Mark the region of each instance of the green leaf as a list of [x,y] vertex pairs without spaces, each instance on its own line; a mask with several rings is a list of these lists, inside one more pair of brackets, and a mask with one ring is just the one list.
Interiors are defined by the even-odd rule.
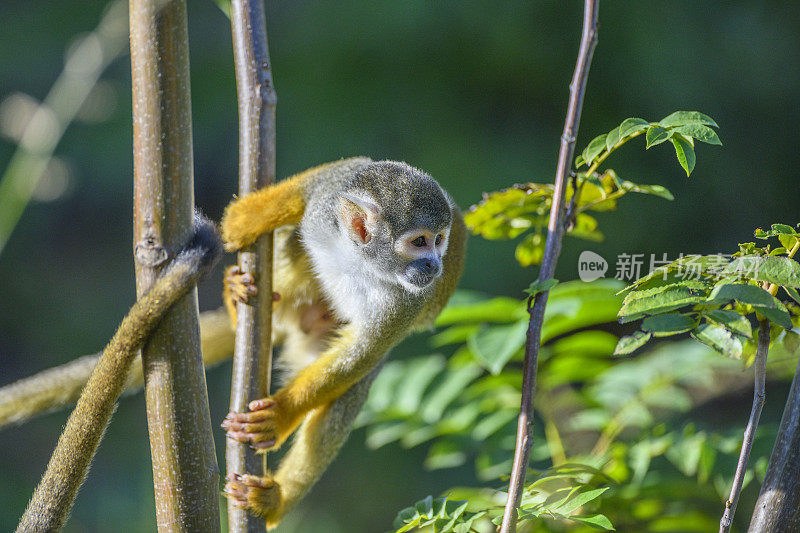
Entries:
[[782,234],[778,234],[778,238],[780,242],[785,249],[790,250],[796,245],[798,241],[798,237],[797,236]]
[[679,134],[675,134],[670,139],[675,148],[678,161],[689,177],[695,166],[696,158],[693,147],[687,139]]
[[723,271],[723,275],[732,274],[741,279],[764,281],[778,285],[792,287],[800,287],[800,263],[788,257],[778,256],[744,256],[735,258]]
[[591,166],[595,158],[605,149],[607,134],[602,134],[593,139],[583,151],[581,155],[586,163]]
[[800,335],[792,331],[786,331],[783,340],[783,345],[784,347],[790,355],[794,356],[800,347]]
[[515,257],[519,263],[523,267],[541,263],[544,253],[545,242],[543,236],[538,233],[531,233],[524,238],[517,246],[515,250]]
[[748,319],[735,311],[729,310],[718,309],[706,313],[707,318],[719,325],[724,327],[730,331],[748,338],[752,338],[752,328]]
[[527,319],[509,325],[495,326],[489,326],[468,339],[467,344],[485,368],[495,375],[499,373],[511,357],[524,346],[528,325]]
[[552,509],[551,510],[560,514],[567,515],[582,506],[598,497],[611,487],[604,487],[579,493],[560,506]]
[[800,303],[800,293],[795,289],[790,287],[786,287],[784,286],[783,288],[787,293],[795,302]]
[[642,329],[647,332],[651,332],[654,337],[664,337],[687,332],[695,328],[698,322],[691,317],[680,313],[669,313],[647,317],[642,323]]
[[505,297],[498,297],[487,300],[460,305],[452,303],[445,308],[436,320],[435,325],[439,327],[460,323],[503,322],[515,322],[527,316],[525,304],[517,299]]
[[723,145],[717,133],[712,129],[707,126],[700,124],[689,124],[674,128],[673,131],[682,135],[696,139],[699,141],[714,145]]
[[778,235],[798,235],[797,231],[791,226],[783,224],[773,224],[771,228],[773,234]]
[[668,189],[660,185],[635,184],[629,181],[624,181],[621,188],[627,191],[632,192],[647,194],[658,196],[671,201],[675,198]]
[[632,335],[620,337],[614,352],[614,355],[628,355],[648,342],[652,335],[650,332],[636,331]]
[[791,329],[793,327],[790,316],[783,304],[768,292],[760,287],[748,284],[734,284],[730,283],[716,286],[707,299],[708,301],[721,300],[735,300],[741,303],[751,305],[753,308],[771,321],[787,329]]
[[620,127],[618,126],[612,130],[608,133],[606,138],[605,145],[606,149],[609,151],[619,142],[620,138]]
[[568,518],[578,522],[583,523],[598,529],[609,531],[616,531],[609,519],[605,516],[601,514],[585,517],[572,516]]
[[558,284],[558,280],[553,278],[548,279],[544,282],[540,282],[538,279],[530,284],[528,288],[523,291],[529,296],[527,297],[533,297],[537,295],[535,294],[546,292],[553,288],[554,286]]
[[693,289],[691,280],[633,292],[627,295],[619,312],[619,316],[624,323],[641,318],[644,314],[653,315],[668,312],[686,306],[702,302],[706,299],[702,294]]
[[725,356],[737,360],[741,359],[743,347],[741,341],[725,328],[719,326],[708,324],[702,324],[691,334],[694,338]]
[[717,123],[709,116],[699,112],[693,111],[677,111],[659,121],[659,125],[666,127],[675,127],[684,125],[697,124],[709,126],[718,127]]
[[619,138],[621,139],[645,130],[649,127],[650,123],[644,119],[634,117],[623,120],[619,127]]
[[673,134],[672,131],[658,126],[651,126],[647,129],[646,136],[646,149],[664,142],[671,138]]

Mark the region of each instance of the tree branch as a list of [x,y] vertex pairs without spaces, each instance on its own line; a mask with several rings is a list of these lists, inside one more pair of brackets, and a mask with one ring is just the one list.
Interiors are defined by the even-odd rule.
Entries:
[[766,365],[770,339],[769,320],[761,320],[759,328],[757,350],[754,366],[754,397],[750,416],[744,433],[743,442],[729,498],[726,502],[724,512],[720,522],[720,533],[726,533],[730,530],[743,484],[744,477],[756,430],[765,400]]
[[[239,113],[239,194],[242,196],[273,183],[275,176],[275,114],[277,99],[272,80],[263,0],[231,0],[231,16]],[[237,328],[232,377],[230,411],[245,412],[248,402],[268,395],[271,368],[272,276],[273,234],[269,233],[261,236],[254,246],[239,253],[239,267],[242,273],[252,273],[256,279],[258,294],[250,302],[237,304]],[[263,475],[266,468],[266,454],[260,457],[246,444],[226,439],[226,468],[228,473]],[[245,510],[237,508],[229,500],[228,507],[229,532],[264,531],[264,521],[248,514]]]
[[[101,353],[82,356],[62,365],[47,369],[7,385],[0,387],[0,430],[16,424],[21,424],[40,415],[66,408],[77,401],[101,355]],[[201,313],[199,318],[201,349],[206,370],[230,358],[233,351],[234,335],[226,309],[222,308]],[[137,392],[143,385],[141,359],[137,357],[133,362],[130,372],[124,386],[123,394]]]
[[[184,0],[129,0],[134,132],[134,233],[137,294],[142,295],[152,284],[169,253],[188,232],[193,214],[193,172],[189,59],[186,5]],[[219,531],[218,474],[199,338],[196,290],[192,290],[171,309],[142,351],[148,424],[154,480],[157,525],[160,531]]]
[[[539,281],[543,282],[552,278],[560,251],[564,229],[565,189],[571,166],[585,89],[591,60],[597,41],[597,24],[599,0],[585,0],[582,36],[578,57],[570,88],[570,98],[561,143],[555,180],[555,186],[542,265],[539,274]],[[532,441],[533,416],[533,400],[535,393],[539,348],[545,309],[549,291],[537,294],[529,307],[530,319],[526,338],[521,407],[518,421],[516,445],[507,501],[500,529],[501,533],[512,533],[516,531],[517,511],[521,501]]]

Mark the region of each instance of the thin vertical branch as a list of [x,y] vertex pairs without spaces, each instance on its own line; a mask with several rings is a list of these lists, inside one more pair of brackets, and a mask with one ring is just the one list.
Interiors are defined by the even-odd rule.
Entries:
[[769,320],[760,321],[756,357],[754,363],[754,396],[750,416],[744,433],[742,446],[729,498],[726,502],[724,512],[720,522],[719,533],[726,533],[730,530],[743,484],[745,473],[755,434],[765,400],[766,363],[770,340]]
[[[242,196],[273,183],[275,175],[275,112],[277,99],[273,84],[269,56],[263,0],[232,0],[231,5],[231,16],[239,113],[239,194]],[[248,402],[268,395],[271,366],[271,329],[273,237],[271,233],[260,237],[254,246],[239,253],[239,267],[242,273],[252,273],[256,279],[258,294],[248,304],[238,303],[237,308],[237,325],[231,391],[230,411],[241,412],[246,410]],[[226,439],[226,468],[228,473],[248,473],[262,476],[266,467],[266,454],[259,458],[247,444]],[[229,532],[264,531],[263,521],[234,506],[229,500],[228,507]]]
[[[145,293],[170,254],[190,230],[193,217],[193,172],[188,38],[186,5],[184,0],[129,0],[132,78],[134,142],[134,250],[138,296]],[[157,524],[159,531],[219,531],[218,474],[199,337],[197,293],[194,288],[172,308],[142,351],[148,424],[154,480]]]
[[750,523],[748,531],[754,533],[776,533],[786,531],[800,531],[800,360],[798,362],[791,387],[784,409],[778,434],[769,462],[763,484]]
[[[542,265],[539,274],[539,281],[544,282],[553,276],[560,251],[564,229],[565,189],[571,165],[591,59],[597,42],[597,25],[599,0],[585,0],[582,35],[578,56],[570,88],[570,96],[564,129],[562,134],[555,181],[555,186]],[[532,441],[533,417],[533,400],[535,393],[539,350],[545,309],[549,291],[537,293],[529,307],[530,319],[526,339],[521,406],[518,422],[515,453],[509,485],[508,497],[500,529],[501,533],[511,533],[516,531],[517,511],[521,501]]]

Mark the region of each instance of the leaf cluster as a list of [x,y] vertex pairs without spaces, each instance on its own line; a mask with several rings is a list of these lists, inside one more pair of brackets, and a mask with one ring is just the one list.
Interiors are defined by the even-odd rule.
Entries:
[[[675,148],[679,163],[690,176],[695,164],[694,140],[721,145],[718,135],[712,128],[717,126],[713,119],[699,112],[678,111],[653,124],[640,118],[628,118],[609,132],[595,137],[575,160],[576,172],[565,197],[570,206],[566,222],[566,235],[595,242],[604,240],[604,236],[598,228],[598,220],[588,213],[616,210],[618,199],[631,192],[653,195],[670,200],[674,197],[664,186],[639,184],[620,178],[612,168],[600,172],[599,167],[612,153],[633,138],[644,135],[647,149],[669,140]],[[513,239],[525,234],[516,249],[515,256],[522,266],[540,264],[542,260],[549,215],[553,200],[554,188],[553,184],[533,183],[521,183],[499,191],[485,194],[481,202],[471,207],[465,214],[465,222],[471,231],[488,239]]]
[[[615,352],[619,355],[630,354],[653,338],[667,337],[688,332],[692,337],[728,357],[749,362],[755,352],[755,335],[753,325],[757,320],[766,319],[773,325],[773,344],[779,341],[791,355],[800,345],[800,336],[791,329],[800,323],[800,308],[796,305],[800,300],[797,289],[800,285],[800,264],[792,258],[800,246],[800,236],[792,226],[776,224],[768,231],[756,230],[755,234],[758,239],[778,238],[781,246],[771,249],[769,244],[760,248],[754,243],[740,244],[738,252],[728,255],[684,256],[651,272],[625,289],[626,294],[619,316],[621,323],[642,319],[641,330],[620,339]],[[778,300],[775,295],[780,288],[795,302]]]

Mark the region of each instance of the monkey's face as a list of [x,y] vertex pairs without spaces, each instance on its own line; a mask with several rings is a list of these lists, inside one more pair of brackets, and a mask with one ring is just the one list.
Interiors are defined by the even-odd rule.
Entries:
[[394,242],[394,251],[403,264],[402,268],[398,273],[398,279],[405,288],[413,292],[417,292],[427,287],[442,273],[442,259],[447,249],[449,227],[433,230],[422,227],[405,232]]
[[386,209],[379,208],[376,203],[347,193],[342,200],[339,211],[340,223],[363,258],[363,266],[373,274],[393,285],[399,285],[413,293],[418,293],[429,287],[442,272],[442,259],[447,249],[451,217],[444,217],[432,227],[418,222],[413,228],[404,231],[400,228],[393,229],[392,219],[384,216]]

